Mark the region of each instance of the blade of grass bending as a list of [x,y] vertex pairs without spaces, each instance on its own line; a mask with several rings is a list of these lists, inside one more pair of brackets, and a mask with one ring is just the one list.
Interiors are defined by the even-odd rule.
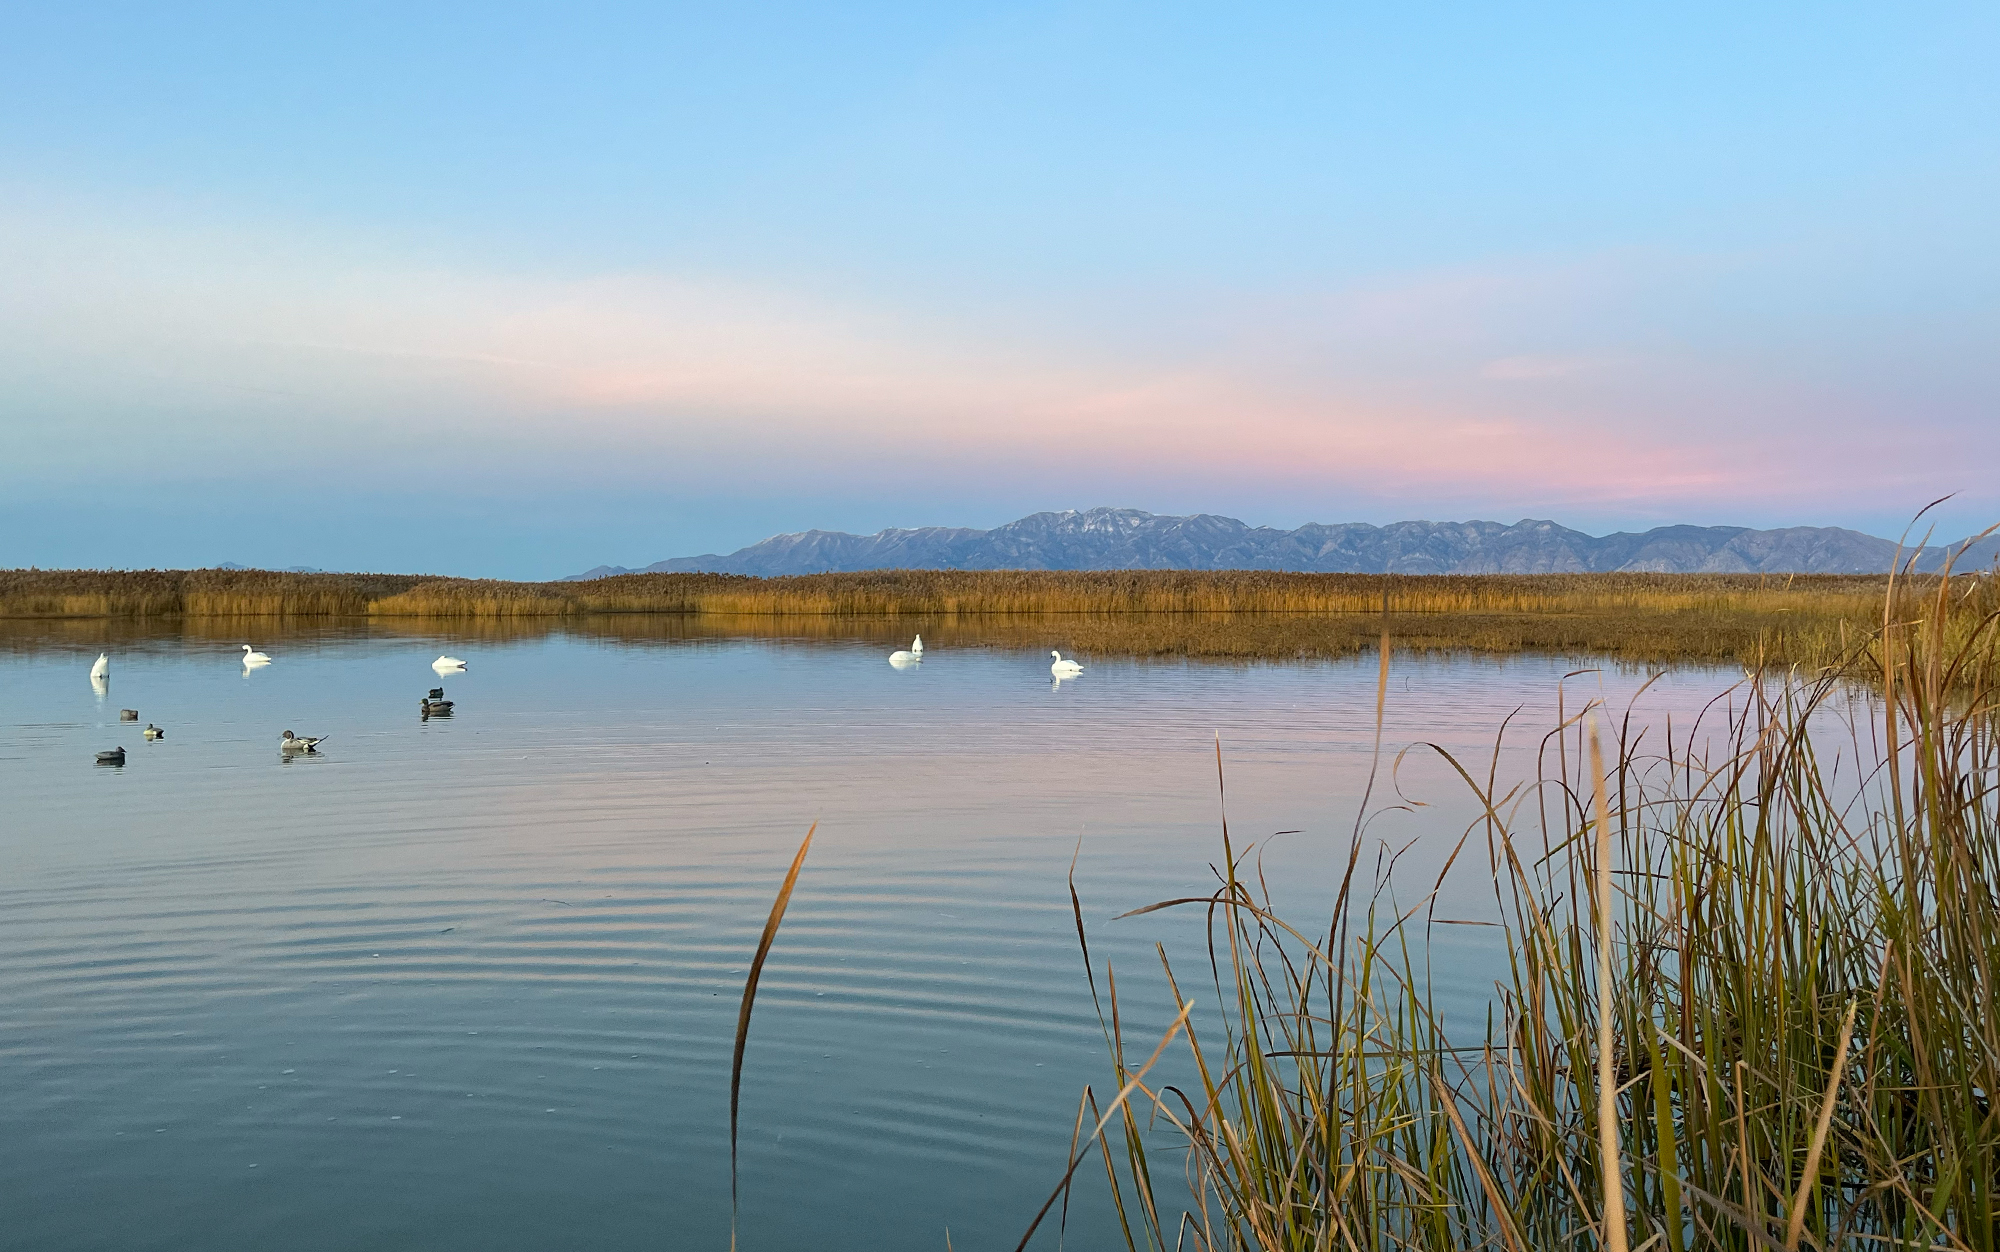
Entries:
[[794,858],[779,890],[762,933],[746,979],[735,1036],[730,1085],[730,1117],[731,1249],[735,1249],[738,1187],[738,1132],[740,1085],[749,1025],[761,973],[781,923],[816,829],[816,821],[809,829]]
[[1839,1035],[1832,1067],[1805,1165],[1791,1210],[1784,1247],[1795,1252],[1803,1234],[1807,1211],[1822,1155],[1828,1137],[1859,1001],[1851,999]]
[[1594,714],[1591,719],[1590,756],[1594,798],[1596,833],[1596,887],[1598,922],[1597,994],[1598,1026],[1597,1035],[1598,1113],[1603,1199],[1603,1245],[1607,1252],[1627,1252],[1628,1242],[1616,1107],[1617,1085],[1612,1051],[1613,1041],[1611,842],[1601,743]]
[[1090,1146],[1095,1145],[1113,1116],[1122,1109],[1134,1091],[1142,1086],[1142,1078],[1158,1061],[1174,1038],[1180,1033],[1195,1005],[1191,999],[1183,1004],[1180,1011],[1145,1064],[1138,1068],[1105,1109],[1086,1142],[1085,1152],[1073,1155],[1070,1164],[1062,1179],[1031,1223],[1014,1252],[1024,1252],[1041,1222],[1069,1185],[1077,1168],[1088,1154]]

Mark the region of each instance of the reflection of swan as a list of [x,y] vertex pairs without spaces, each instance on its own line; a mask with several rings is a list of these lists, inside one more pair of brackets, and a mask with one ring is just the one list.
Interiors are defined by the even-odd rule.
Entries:
[[90,678],[91,685],[94,692],[100,699],[108,694],[108,676],[100,675],[93,672]]
[[1050,668],[1053,675],[1060,677],[1071,677],[1081,674],[1083,667],[1075,661],[1063,659],[1059,651],[1052,651],[1052,655],[1055,659]]
[[432,664],[432,668],[440,673],[452,670],[462,670],[466,668],[466,664],[464,660],[446,655],[440,655]]
[[921,636],[917,634],[910,650],[899,650],[892,653],[889,659],[892,666],[903,668],[921,662],[924,649]]
[[271,664],[272,658],[265,653],[253,650],[252,646],[247,643],[241,646],[244,652],[243,663],[245,668],[259,667]]
[[109,668],[108,654],[101,653],[91,668],[90,676],[94,683],[100,680],[108,680]]
[[298,737],[290,730],[284,730],[281,740],[281,750],[287,752],[314,752],[318,744],[325,741],[326,736],[314,737]]

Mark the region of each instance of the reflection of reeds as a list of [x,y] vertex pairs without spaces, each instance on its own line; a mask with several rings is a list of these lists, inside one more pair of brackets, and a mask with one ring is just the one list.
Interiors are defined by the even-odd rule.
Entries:
[[[1089,653],[1254,659],[1341,656],[1370,647],[1385,597],[1396,617],[1398,646],[1417,650],[1536,651],[1609,654],[1637,661],[1738,660],[1823,667],[1848,659],[1879,625],[1885,579],[1843,576],[1574,575],[1426,577],[1224,572],[889,571],[768,579],[706,574],[635,575],[584,583],[525,583],[380,575],[306,575],[207,570],[170,572],[0,571],[0,619],[76,622],[143,621],[201,637],[272,633],[272,626],[339,620],[370,622],[377,629],[504,639],[556,629],[610,638],[693,638],[738,635],[892,640],[918,628],[942,645],[1059,646]],[[2000,603],[2000,585],[1986,577],[1917,580],[1911,586],[1938,590],[1938,598],[1904,606],[1913,618],[1937,610],[1960,637]],[[82,639],[106,635],[97,627],[60,627],[54,632]],[[244,618],[271,618],[253,629]]]
[[[1546,1250],[1555,1248],[1758,1249],[2000,1249],[2000,744],[1994,699],[1995,619],[1956,620],[1934,586],[1892,590],[1886,627],[1874,642],[1876,712],[1839,729],[1837,679],[1755,674],[1716,725],[1725,747],[1710,755],[1693,727],[1645,753],[1620,724],[1609,768],[1599,765],[1580,714],[1547,735],[1534,780],[1505,789],[1490,768],[1451,760],[1483,809],[1458,846],[1485,844],[1496,885],[1497,1020],[1480,1040],[1449,1037],[1428,986],[1429,894],[1400,912],[1390,882],[1358,883],[1359,827],[1329,921],[1299,928],[1280,919],[1226,831],[1218,889],[1192,902],[1209,914],[1215,1000],[1181,1031],[1190,1084],[1144,1083],[1127,1062],[1116,986],[1105,979],[1113,1079],[1119,1090],[1140,1082],[1120,1117],[1095,1139],[1130,1248]],[[1162,952],[1173,1005],[1187,1002]]]

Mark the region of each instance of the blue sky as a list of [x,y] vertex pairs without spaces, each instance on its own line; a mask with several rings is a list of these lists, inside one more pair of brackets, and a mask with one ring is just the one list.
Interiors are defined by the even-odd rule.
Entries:
[[0,564],[136,566],[252,562],[536,577],[738,546],[786,529],[995,524],[1034,510],[1107,504],[1232,514],[1254,523],[1543,516],[1598,532],[1670,522],[1848,525],[1892,535],[1915,508],[1949,491],[1948,533],[1998,520],[2000,231],[2000,11],[1990,6],[1210,6],[379,6],[330,14],[256,6],[10,6],[0,52]]

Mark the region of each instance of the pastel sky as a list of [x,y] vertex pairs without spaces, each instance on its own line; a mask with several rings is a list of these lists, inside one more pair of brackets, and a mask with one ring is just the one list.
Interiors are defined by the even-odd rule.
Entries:
[[0,52],[0,565],[185,566],[227,561],[533,577],[740,546],[787,529],[996,524],[1035,510],[1111,504],[1259,522],[1546,517],[1598,533],[1671,522],[1846,525],[1894,536],[1919,506],[1953,491],[1939,529],[1954,536],[2000,519],[2000,15],[1993,4],[1361,5],[977,4],[292,6],[8,4]]

